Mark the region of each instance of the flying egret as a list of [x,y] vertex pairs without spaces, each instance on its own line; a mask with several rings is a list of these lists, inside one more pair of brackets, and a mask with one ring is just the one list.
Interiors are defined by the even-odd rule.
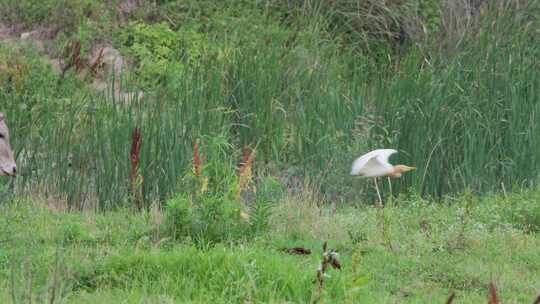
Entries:
[[390,164],[388,160],[391,155],[399,151],[392,149],[378,149],[363,155],[355,160],[353,163],[351,171],[351,175],[359,175],[362,177],[373,177],[380,204],[382,205],[382,201],[377,182],[377,177],[385,176],[395,178],[400,178],[404,172],[416,169],[417,168],[399,164],[394,166]]

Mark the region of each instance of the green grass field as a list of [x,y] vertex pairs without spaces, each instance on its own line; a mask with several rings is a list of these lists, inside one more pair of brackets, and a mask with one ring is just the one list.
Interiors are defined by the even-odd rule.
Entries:
[[[382,212],[376,208],[338,208],[335,214],[328,210],[318,208],[311,197],[288,197],[271,208],[270,225],[267,231],[252,238],[214,244],[206,244],[187,239],[174,242],[166,232],[163,213],[156,209],[143,213],[121,210],[102,213],[72,213],[59,210],[54,202],[22,200],[2,205],[0,211],[0,277],[0,298],[2,303],[302,303],[444,303],[452,291],[456,293],[456,303],[487,303],[488,283],[495,282],[501,300],[505,303],[531,303],[540,290],[540,238],[538,234],[540,228],[539,191],[507,197],[492,196],[481,199],[467,194],[439,204],[421,200],[396,200]],[[316,292],[314,281],[321,259],[323,241],[328,241],[330,248],[338,252],[342,270],[328,269],[321,294]],[[311,255],[291,255],[282,248],[302,247],[314,250]]]

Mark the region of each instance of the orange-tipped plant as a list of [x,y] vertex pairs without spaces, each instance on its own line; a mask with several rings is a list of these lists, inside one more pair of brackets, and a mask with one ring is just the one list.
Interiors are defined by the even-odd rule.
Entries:
[[498,304],[501,302],[498,300],[496,287],[494,283],[492,282],[490,282],[489,287],[489,304]]
[[132,132],[131,137],[131,148],[130,152],[131,170],[130,176],[131,194],[137,208],[140,209],[142,208],[142,196],[140,191],[142,188],[143,178],[138,172],[138,165],[140,158],[140,150],[142,137],[140,130],[137,126]]
[[197,140],[194,144],[193,151],[193,167],[192,169],[194,174],[200,185],[200,192],[203,193],[207,191],[208,187],[208,178],[204,176],[202,176],[202,159],[203,161],[204,157],[203,155],[202,158],[199,150],[199,144]]
[[198,142],[195,142],[193,150],[193,174],[194,172],[195,176],[200,177],[201,173],[201,160],[199,152],[199,146]]
[[61,78],[64,79],[66,73],[70,68],[75,67],[76,72],[80,72],[84,68],[84,64],[83,60],[81,56],[81,43],[78,39],[68,44],[64,50],[64,55],[67,59],[67,61],[62,68],[61,74]]
[[252,180],[252,168],[256,153],[256,149],[253,149],[250,153],[248,148],[245,144],[242,150],[242,162],[238,170],[238,187],[236,190],[235,198],[240,201],[241,191],[249,185]]

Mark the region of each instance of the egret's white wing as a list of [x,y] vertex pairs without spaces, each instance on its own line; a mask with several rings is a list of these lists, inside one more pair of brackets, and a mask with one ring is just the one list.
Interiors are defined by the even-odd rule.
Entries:
[[391,149],[377,149],[366,154],[355,160],[352,167],[351,175],[361,175],[365,177],[372,177],[381,176],[390,173],[393,169],[392,165],[387,161],[391,154],[397,153],[397,150]]
[[398,152],[397,150],[393,149],[379,149],[379,154],[378,152],[377,157],[378,161],[384,164],[390,165],[389,160],[388,160],[391,155]]
[[387,166],[383,163],[380,162],[377,157],[374,157],[370,159],[360,171],[360,175],[364,177],[373,177],[382,176],[390,172],[391,172],[392,168],[391,166]]
[[366,165],[369,160],[375,157],[376,157],[378,150],[374,150],[361,156],[354,161],[352,167],[351,171],[351,175],[356,175],[360,174],[360,170]]

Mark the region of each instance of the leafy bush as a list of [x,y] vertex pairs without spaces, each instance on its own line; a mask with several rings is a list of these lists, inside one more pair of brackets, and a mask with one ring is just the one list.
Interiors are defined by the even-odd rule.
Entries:
[[202,33],[197,32],[195,29],[185,28],[178,32],[174,31],[164,22],[153,24],[148,24],[137,22],[132,22],[124,29],[119,33],[119,42],[126,52],[134,58],[136,65],[136,72],[141,78],[142,85],[147,87],[162,83],[168,73],[180,74],[184,71],[185,65],[202,57],[207,47],[206,36]]
[[[195,149],[193,171],[185,175],[180,182],[179,186],[180,192],[166,203],[165,212],[167,231],[176,239],[191,237],[199,243],[214,243],[222,241],[248,238],[267,228],[271,202],[278,198],[281,190],[276,180],[269,178],[261,178],[260,185],[255,191],[251,174],[251,163],[247,159],[237,175],[228,154],[232,154],[232,148],[222,136],[204,138],[208,141],[207,151],[208,163],[202,165],[202,157],[199,153],[198,144]],[[247,202],[242,199],[242,191],[249,192],[254,195],[251,202]]]
[[227,200],[226,197],[215,195],[198,195],[190,199],[184,195],[180,194],[167,202],[166,211],[166,217],[169,231],[176,239],[188,236],[192,237],[197,242],[202,244],[211,243],[234,239],[239,239],[247,235],[250,229],[250,225],[241,216],[241,206],[238,201]]
[[255,201],[250,206],[250,222],[252,225],[252,229],[257,233],[263,232],[268,229],[270,224],[269,220],[271,215],[272,207],[279,203],[282,199],[287,190],[285,188],[278,180],[269,176],[265,176],[258,181],[256,189]]

